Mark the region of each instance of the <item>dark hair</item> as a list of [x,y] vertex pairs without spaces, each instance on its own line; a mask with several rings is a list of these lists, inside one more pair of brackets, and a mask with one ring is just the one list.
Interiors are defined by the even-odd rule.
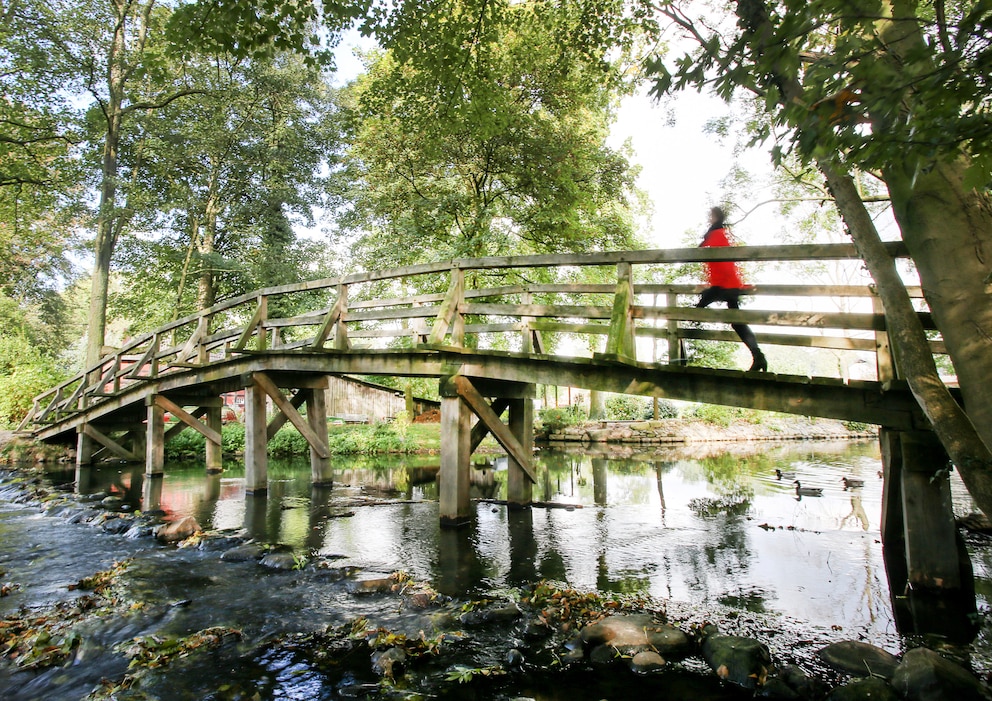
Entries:
[[710,213],[714,220],[714,225],[723,225],[725,218],[725,214],[722,208],[715,206],[710,209]]

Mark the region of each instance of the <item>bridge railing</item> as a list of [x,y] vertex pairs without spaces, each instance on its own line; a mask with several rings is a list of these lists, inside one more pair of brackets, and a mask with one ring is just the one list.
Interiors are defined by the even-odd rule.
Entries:
[[[131,340],[73,378],[36,397],[20,430],[59,422],[89,406],[128,391],[136,385],[219,362],[237,355],[264,352],[344,352],[401,347],[467,346],[474,349],[550,354],[564,335],[593,337],[587,346],[619,360],[638,360],[638,339],[663,340],[669,364],[682,363],[684,339],[737,341],[733,331],[700,325],[744,322],[761,328],[759,343],[875,353],[880,380],[898,377],[885,330],[884,310],[870,286],[861,285],[756,284],[750,291],[758,300],[802,299],[790,309],[695,309],[685,299],[703,289],[701,285],[658,282],[671,278],[673,266],[712,261],[822,262],[828,260],[858,260],[854,246],[839,244],[676,249],[467,259],[377,271],[269,288],[230,299]],[[840,311],[836,300],[843,300],[871,311]],[[902,244],[887,244],[893,257],[906,256]],[[935,329],[929,313],[919,312],[925,329]],[[933,340],[932,351],[945,352],[941,340]],[[911,297],[922,299],[919,287],[909,287]]]

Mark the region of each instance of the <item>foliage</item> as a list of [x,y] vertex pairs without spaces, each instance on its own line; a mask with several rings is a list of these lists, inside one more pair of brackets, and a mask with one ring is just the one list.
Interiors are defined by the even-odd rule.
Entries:
[[537,415],[544,430],[548,432],[556,432],[566,427],[579,424],[587,420],[586,408],[580,404],[574,404],[562,407],[554,407],[541,409]]
[[747,421],[753,423],[761,423],[761,412],[735,407],[707,404],[702,404],[691,411],[690,416],[695,419],[721,426],[725,428],[738,421]]
[[[206,439],[203,435],[192,429],[187,428],[171,439],[165,446],[166,457],[171,460],[194,459],[200,458],[204,455]],[[245,429],[243,424],[237,423],[230,423],[222,426],[222,451],[226,454],[242,454],[245,446]]]
[[[658,413],[658,419],[678,419],[680,415],[679,407],[669,400],[660,398],[656,400]],[[648,406],[645,414],[642,418],[649,419],[654,418],[654,408],[655,402],[651,402]]]
[[643,419],[646,411],[650,415],[650,401],[642,397],[630,395],[621,394],[610,396],[606,401],[606,416],[608,420],[627,421],[634,421]]
[[215,626],[178,638],[154,634],[135,638],[116,645],[115,650],[124,654],[129,660],[129,670],[136,667],[157,668],[166,666],[177,658],[186,656],[198,649],[213,649],[220,646],[228,639],[241,637],[241,631],[227,627]]
[[[66,373],[56,358],[31,338],[43,333],[35,328],[19,329],[8,322],[0,333],[0,427],[15,427],[31,407],[34,397],[64,380]],[[2,316],[6,306],[14,304],[5,298],[0,301],[0,316]],[[12,317],[24,321],[24,317],[15,309]]]
[[82,642],[82,625],[91,618],[124,613],[124,602],[120,599],[117,584],[130,562],[126,560],[115,563],[107,570],[82,579],[78,583],[70,585],[69,589],[83,589],[87,593],[70,601],[59,603],[44,609],[24,609],[0,619],[0,657],[13,661],[17,667],[24,669],[40,669],[65,664]]
[[[360,235],[355,250],[359,263],[378,267],[454,257],[624,247],[632,245],[633,172],[624,154],[606,147],[605,140],[612,115],[611,100],[621,85],[621,66],[606,59],[606,47],[588,51],[577,46],[583,21],[570,7],[545,2],[493,3],[491,12],[468,0],[433,8],[415,3],[403,7],[403,16],[443,11],[446,20],[433,31],[406,34],[396,50],[369,57],[369,72],[349,89],[354,126],[343,178],[352,207],[345,225]],[[471,41],[463,64],[436,66],[437,52],[461,51],[448,42]]]

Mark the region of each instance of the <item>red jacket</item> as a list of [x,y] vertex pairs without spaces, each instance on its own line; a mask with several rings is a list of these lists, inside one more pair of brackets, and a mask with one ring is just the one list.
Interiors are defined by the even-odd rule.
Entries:
[[[741,289],[745,287],[736,263],[729,261],[720,262],[704,262],[708,282],[710,286],[732,289]],[[722,227],[709,229],[699,247],[727,247],[731,244],[728,239],[726,229]]]

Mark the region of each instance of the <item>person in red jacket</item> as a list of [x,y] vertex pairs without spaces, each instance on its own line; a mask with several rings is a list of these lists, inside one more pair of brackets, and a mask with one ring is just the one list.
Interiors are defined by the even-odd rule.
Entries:
[[[705,262],[704,265],[709,286],[702,293],[695,307],[702,308],[719,301],[725,302],[729,309],[739,310],[739,300],[742,295],[747,294],[747,287],[742,280],[737,264],[731,261]],[[715,206],[709,211],[710,226],[699,247],[725,247],[730,245],[724,222],[725,215],[721,208]],[[754,334],[748,325],[743,323],[735,323],[730,325],[750,351],[753,361],[749,371],[766,371],[768,366],[766,358],[759,348]]]

